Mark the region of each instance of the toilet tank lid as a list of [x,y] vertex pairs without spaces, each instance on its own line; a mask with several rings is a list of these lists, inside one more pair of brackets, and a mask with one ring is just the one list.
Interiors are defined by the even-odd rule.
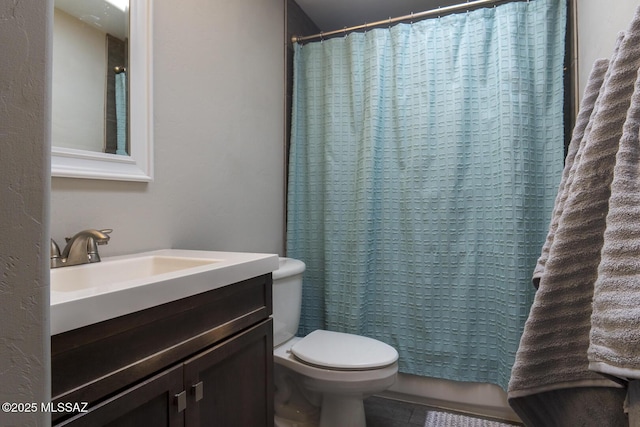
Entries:
[[291,351],[298,359],[309,364],[330,369],[353,370],[364,370],[382,368],[390,365],[397,361],[398,355],[396,349],[378,340],[358,335],[322,330],[315,330],[292,346]]
[[272,275],[273,280],[277,280],[285,277],[289,277],[294,275],[304,273],[306,266],[303,261],[291,258],[281,257],[279,260],[279,269],[274,271]]

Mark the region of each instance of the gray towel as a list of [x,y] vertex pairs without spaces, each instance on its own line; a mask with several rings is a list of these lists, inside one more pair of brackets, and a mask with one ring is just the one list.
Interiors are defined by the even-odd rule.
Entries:
[[[615,68],[617,61],[613,58],[606,81],[597,87],[597,80],[604,81],[602,75],[604,68],[594,67],[594,79],[589,85],[590,92],[584,99],[594,99],[593,92],[601,93],[595,102],[594,112],[589,133],[582,139],[579,148],[571,147],[580,156],[579,160],[567,165],[566,181],[561,196],[557,199],[561,204],[556,210],[557,221],[544,267],[539,276],[539,287],[526,324],[514,365],[509,386],[509,397],[516,397],[561,388],[571,387],[575,384],[603,386],[613,385],[611,381],[589,370],[586,356],[589,340],[591,305],[605,226],[605,219],[608,208],[609,189],[619,140],[626,115],[625,107],[612,109],[604,107],[619,101],[625,97],[614,98],[607,87],[609,82],[620,80]],[[620,46],[620,51],[625,50],[624,39]],[[612,117],[612,111],[618,111],[618,117]],[[626,100],[628,109],[630,94]]]
[[640,76],[638,76],[619,147],[614,170],[601,258],[594,290],[592,325],[588,355],[590,369],[625,379],[631,378],[640,379],[640,169]]
[[[570,143],[559,189],[555,202],[549,231],[533,274],[532,282],[537,290],[548,258],[550,248],[553,243],[558,224],[563,211],[567,196],[584,149],[586,140],[590,133],[600,104],[603,98],[605,87],[604,82],[610,77],[610,60],[600,59],[595,62],[587,83]],[[611,62],[615,61],[620,47],[624,38],[625,32],[620,32],[617,38]]]
[[[555,202],[548,234],[533,274],[533,283],[537,290],[549,253],[549,249],[553,243],[559,220],[562,214],[567,195],[566,189],[570,187],[575,171],[575,166],[579,163],[586,136],[591,132],[592,116],[597,111],[596,102],[603,87],[603,82],[609,66],[609,60],[601,59],[596,61],[590,75],[583,97],[565,161],[565,165]],[[622,38],[619,37],[617,47]]]
[[[579,388],[583,394],[579,400],[586,404],[604,393],[612,397],[612,403],[602,410],[598,421],[607,421],[608,417],[621,421],[622,402],[618,397],[625,394],[614,391],[621,386],[607,377],[589,370],[587,355],[591,325],[592,304],[606,225],[615,161],[640,63],[640,7],[629,29],[621,39],[609,66],[606,78],[602,78],[603,68],[599,62],[594,69],[585,99],[591,100],[593,107],[585,105],[574,135],[570,152],[575,153],[566,166],[547,241],[534,276],[534,283],[539,280],[539,287],[518,349],[509,387],[509,402],[524,419],[533,419],[545,413],[545,408],[540,406],[541,396],[552,391],[554,401],[559,408],[563,407],[563,398],[572,403]],[[558,413],[556,419],[548,418],[544,425],[559,425],[571,419],[571,414]],[[586,126],[583,121],[587,115],[591,118]],[[585,393],[594,399],[583,399]],[[594,90],[599,93],[594,103]],[[597,80],[603,81],[598,88]]]

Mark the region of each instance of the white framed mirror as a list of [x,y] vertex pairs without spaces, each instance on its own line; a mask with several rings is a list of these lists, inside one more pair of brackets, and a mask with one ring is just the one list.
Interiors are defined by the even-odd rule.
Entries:
[[[54,24],[52,138],[51,174],[55,177],[81,178],[147,182],[153,180],[152,65],[152,0],[55,0]],[[125,64],[113,67],[108,39],[115,38],[124,44]],[[68,47],[60,44],[65,37],[77,45],[95,38],[93,45]],[[108,125],[109,109],[117,111],[111,121],[121,120],[116,124]],[[84,80],[94,80],[98,82],[84,87]],[[62,54],[66,49],[82,49],[87,55],[72,50]],[[88,55],[97,58],[89,63],[83,57]],[[118,147],[110,150],[108,139]],[[62,73],[67,83],[58,83]],[[68,27],[61,26],[66,19],[70,22]],[[108,138],[110,125],[114,130]],[[77,4],[79,12],[72,12]],[[83,79],[81,72],[90,77]],[[86,35],[76,31],[87,31]],[[64,112],[68,117],[60,118]],[[79,24],[73,24],[74,18]]]

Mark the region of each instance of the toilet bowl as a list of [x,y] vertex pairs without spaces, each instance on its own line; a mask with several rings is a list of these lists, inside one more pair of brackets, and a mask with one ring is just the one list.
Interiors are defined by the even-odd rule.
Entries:
[[395,382],[398,368],[397,364],[398,354],[394,348],[377,340],[357,335],[321,330],[314,331],[304,337],[295,337],[299,322],[302,290],[302,275],[306,266],[302,261],[285,258],[280,258],[280,269],[273,273],[274,366],[275,398],[275,427],[365,427],[365,418],[363,400],[370,395],[386,390]]

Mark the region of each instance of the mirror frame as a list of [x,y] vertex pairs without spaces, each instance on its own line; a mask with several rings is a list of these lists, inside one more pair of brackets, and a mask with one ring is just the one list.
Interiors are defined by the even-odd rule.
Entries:
[[51,173],[53,177],[82,178],[127,181],[137,181],[148,182],[153,181],[153,106],[152,91],[153,87],[152,72],[152,0],[130,0],[129,17],[129,69],[128,73],[129,85],[129,120],[130,156],[126,156],[52,146],[51,161]]

